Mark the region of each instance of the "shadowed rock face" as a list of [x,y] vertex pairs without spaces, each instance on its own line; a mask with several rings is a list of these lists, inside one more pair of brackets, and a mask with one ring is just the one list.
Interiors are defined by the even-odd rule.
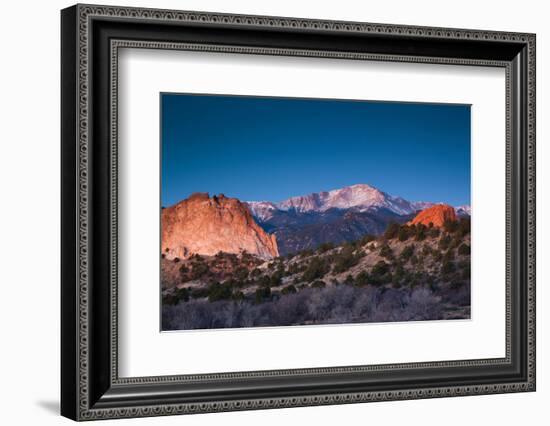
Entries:
[[418,224],[422,224],[427,226],[431,223],[437,227],[442,227],[445,221],[457,221],[457,216],[454,207],[444,204],[439,204],[424,210],[417,214],[417,215],[409,224],[413,225]]
[[275,236],[267,233],[256,223],[247,206],[235,198],[229,198],[222,195],[210,197],[207,193],[196,193],[175,205],[162,210],[161,219],[161,245],[162,251],[169,260],[176,257],[185,258],[194,254],[209,255],[214,255],[219,252],[238,253],[245,251],[256,256],[267,259],[278,256],[278,250]]

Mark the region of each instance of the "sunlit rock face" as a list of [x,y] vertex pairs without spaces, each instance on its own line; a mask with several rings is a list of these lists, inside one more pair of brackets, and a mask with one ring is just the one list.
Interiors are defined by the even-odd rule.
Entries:
[[206,193],[195,193],[188,198],[172,206],[162,210],[161,219],[161,243],[162,253],[169,259],[177,257],[186,258],[194,254],[209,255],[214,255],[219,252],[234,253],[238,254],[245,251],[249,253],[265,259],[269,259],[278,256],[277,242],[275,236],[267,233],[256,223],[247,205],[234,198],[228,198],[222,194],[211,197]]
[[422,224],[428,226],[431,224],[436,227],[441,227],[447,221],[457,221],[457,216],[454,207],[444,204],[438,204],[424,210],[417,214],[417,216],[411,221],[408,223],[413,225],[418,224]]

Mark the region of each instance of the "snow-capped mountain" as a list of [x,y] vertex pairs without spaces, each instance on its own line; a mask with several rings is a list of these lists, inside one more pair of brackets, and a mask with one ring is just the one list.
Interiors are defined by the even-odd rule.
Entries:
[[[262,201],[247,202],[248,208],[258,223],[265,231],[276,235],[279,251],[282,255],[314,247],[323,242],[339,243],[357,239],[368,233],[377,235],[383,232],[390,222],[405,223],[413,219],[416,213],[441,203],[418,201],[410,201],[398,196],[392,196],[368,184],[358,184],[342,188],[289,198],[280,202]],[[457,217],[465,217],[470,215],[470,205],[455,207]]]
[[471,216],[471,206],[469,205],[463,205],[455,207],[456,214],[460,217],[465,216]]
[[[432,206],[437,203],[418,201],[412,202],[397,196],[390,195],[372,186],[365,184],[357,184],[347,187],[305,195],[292,197],[277,203],[266,201],[255,201],[247,203],[253,215],[261,221],[269,219],[276,211],[294,211],[298,213],[315,212],[324,212],[331,209],[337,209],[346,210],[351,209],[362,212],[384,209],[399,215],[408,215]],[[457,206],[457,214],[470,214],[470,206]]]
[[[414,218],[418,212],[443,203],[420,201],[410,201],[398,196],[392,196],[368,184],[358,184],[347,187],[289,198],[280,202],[262,201],[246,202],[257,223],[267,232],[276,235],[280,255],[295,253],[301,250],[317,247],[320,243],[327,242],[338,243],[356,240],[367,234],[380,235],[390,222],[406,223]],[[457,217],[466,217],[471,214],[470,205],[454,207]]]
[[260,221],[264,221],[272,217],[273,213],[278,210],[277,206],[274,203],[266,201],[250,201],[246,202],[253,216]]
[[358,184],[339,189],[290,198],[276,205],[281,210],[288,210],[293,209],[298,212],[303,212],[314,211],[321,212],[326,211],[332,208],[343,209],[355,208],[359,211],[364,211],[374,208],[385,208],[397,214],[409,214],[414,211],[411,203],[399,197],[394,197],[381,191],[374,187],[364,184]]

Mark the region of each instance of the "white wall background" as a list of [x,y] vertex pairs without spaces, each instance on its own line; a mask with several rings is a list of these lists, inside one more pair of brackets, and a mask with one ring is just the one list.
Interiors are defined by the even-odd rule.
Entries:
[[[5,425],[32,424],[69,424],[68,420],[58,416],[59,392],[59,148],[59,10],[73,3],[59,0],[45,2],[27,1],[2,4],[0,86],[0,200],[0,325],[1,329],[0,362],[0,418]],[[335,1],[277,0],[260,1],[244,0],[210,0],[112,1],[104,0],[102,4],[111,4],[252,14],[258,14],[405,24],[533,32],[537,33],[538,178],[538,298],[538,391],[534,393],[413,401],[201,415],[181,417],[108,421],[102,424],[141,424],[238,425],[310,423],[320,425],[352,423],[462,426],[487,421],[498,425],[543,424],[547,422],[550,397],[550,314],[550,293],[546,287],[550,273],[550,228],[544,220],[550,216],[550,196],[546,188],[550,183],[550,151],[546,143],[550,128],[545,118],[550,115],[548,80],[550,73],[550,34],[544,2],[539,0],[512,1],[508,0],[446,2],[431,0],[372,2],[344,0]]]

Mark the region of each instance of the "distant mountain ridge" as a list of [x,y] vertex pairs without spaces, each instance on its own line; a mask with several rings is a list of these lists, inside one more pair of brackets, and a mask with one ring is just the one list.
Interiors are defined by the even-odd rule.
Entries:
[[[307,249],[315,249],[319,244],[328,242],[338,244],[360,238],[366,234],[380,235],[390,222],[405,223],[413,219],[418,212],[444,203],[417,201],[409,201],[401,197],[393,196],[367,184],[357,184],[347,187],[300,196],[292,197],[277,203],[269,201],[250,201],[246,203],[257,222],[266,232],[275,234],[280,254],[283,255]],[[454,207],[457,217],[470,216],[470,205]]]
[[[290,198],[277,203],[268,201],[246,202],[220,194],[211,197],[206,193],[196,193],[174,205],[163,209],[161,214],[162,244],[162,255],[169,259],[190,257],[194,254],[215,255],[218,251],[237,254],[245,251],[261,258],[266,259],[317,248],[322,243],[338,244],[357,240],[368,234],[381,235],[391,222],[403,224],[413,221],[418,212],[433,208],[440,211],[444,204],[429,202],[413,202],[386,193],[364,183],[343,188]],[[453,213],[450,217],[464,217],[470,215],[470,205],[455,207],[447,206]]]
[[[299,196],[294,196],[280,202],[262,201],[246,201],[254,217],[262,221],[268,220],[276,211],[294,211],[298,213],[315,212],[325,212],[331,209],[347,210],[352,209],[361,212],[384,209],[399,215],[409,215],[441,203],[418,201],[409,201],[401,197],[390,195],[368,184],[357,184],[342,188]],[[456,206],[457,214],[470,214],[470,205]]]

